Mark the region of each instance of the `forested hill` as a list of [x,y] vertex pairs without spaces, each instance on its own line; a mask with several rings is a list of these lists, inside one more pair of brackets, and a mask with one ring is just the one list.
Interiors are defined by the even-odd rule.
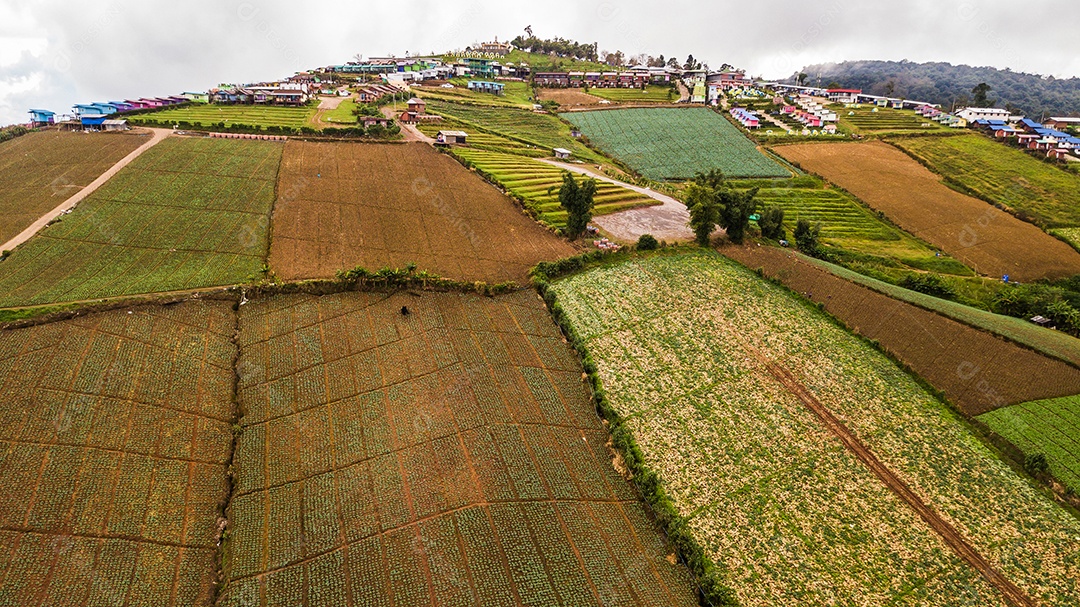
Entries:
[[[972,90],[981,83],[987,83],[992,89],[986,97],[998,107],[1006,107],[1034,117],[1043,113],[1056,116],[1080,115],[1080,78],[1060,79],[987,67],[975,67],[945,63],[923,63],[883,61],[846,61],[848,62],[806,66],[802,71],[805,76],[805,84],[815,86],[838,84],[846,88],[858,88],[872,94],[901,97],[940,104],[947,107],[955,104],[966,105],[973,100]],[[798,75],[793,75],[788,81],[794,83]]]

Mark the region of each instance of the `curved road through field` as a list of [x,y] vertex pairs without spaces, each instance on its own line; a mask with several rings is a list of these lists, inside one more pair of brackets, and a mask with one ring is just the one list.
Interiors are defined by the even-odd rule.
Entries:
[[685,205],[673,197],[652,190],[616,180],[578,165],[563,163],[548,159],[539,159],[539,161],[571,172],[584,175],[600,181],[620,186],[661,202],[661,205],[632,209],[594,218],[593,222],[614,238],[627,241],[636,241],[642,234],[650,234],[659,239],[671,241],[676,240],[689,240],[694,238],[693,232],[689,227],[689,213]]
[[88,185],[40,218],[15,237],[0,246],[0,251],[11,251],[31,238],[55,219],[73,208],[107,182],[118,172],[148,150],[153,147],[172,134],[172,130],[151,128],[151,139],[122,159]]

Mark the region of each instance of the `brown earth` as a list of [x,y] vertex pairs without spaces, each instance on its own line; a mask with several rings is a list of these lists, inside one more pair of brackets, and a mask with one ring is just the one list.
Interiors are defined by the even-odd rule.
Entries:
[[[601,103],[605,101],[599,97],[585,93],[578,89],[571,88],[561,89],[541,88],[539,91],[539,98],[544,101],[552,100],[558,103],[562,108],[581,107],[588,107],[602,105],[609,105]],[[614,105],[615,101],[608,104]]]
[[753,269],[761,268],[769,276],[818,303],[847,326],[867,338],[875,340],[937,389],[941,391],[967,415],[973,416],[1013,404],[1080,393],[1080,370],[1022,347],[998,337],[847,281],[798,258],[793,253],[770,247],[730,247],[721,248],[722,253]]
[[61,132],[56,130],[30,133],[0,145],[0,243],[7,242],[32,224],[43,215],[77,193],[130,153],[148,141],[150,137],[124,133],[97,133]]
[[1018,281],[1061,278],[1080,274],[1080,253],[1031,224],[1022,221],[984,202],[949,189],[939,177],[899,150],[882,142],[865,143],[805,144],[776,147],[776,151],[786,158],[846,189],[873,208],[882,212],[902,228],[955,257],[981,274],[996,277],[1007,275]]
[[269,263],[276,276],[286,280],[333,277],[337,271],[360,266],[373,271],[386,267],[404,268],[411,263],[445,278],[494,283],[510,281],[526,282],[529,269],[539,262],[573,255],[576,249],[523,214],[510,199],[450,158],[425,144],[342,144],[289,141],[280,170]]

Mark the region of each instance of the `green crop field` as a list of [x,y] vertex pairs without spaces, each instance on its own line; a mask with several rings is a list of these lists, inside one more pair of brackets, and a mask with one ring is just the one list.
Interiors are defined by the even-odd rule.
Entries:
[[230,302],[200,302],[111,312],[35,327],[0,332],[0,559],[0,605],[145,605],[210,607],[217,578],[219,523],[228,495],[228,474],[232,443],[235,321]]
[[937,122],[919,115],[912,110],[900,110],[889,108],[866,107],[856,108],[847,108],[836,105],[829,107],[838,114],[840,127],[850,131],[858,133],[896,131],[938,132],[951,130]]
[[570,133],[571,128],[553,115],[509,108],[496,109],[440,102],[428,103],[428,112],[451,118],[468,126],[534,146],[549,155],[555,147],[570,149],[578,159],[594,162],[601,162],[603,158],[573,138]]
[[590,88],[588,93],[614,102],[625,103],[672,103],[679,100],[680,95],[678,91],[666,86],[654,85],[648,85],[645,90],[638,88]]
[[1078,250],[1080,250],[1080,228],[1058,228],[1049,230],[1050,233],[1064,240]]
[[[611,405],[637,439],[646,466],[655,472],[694,536],[719,565],[743,605],[811,604],[878,605],[905,603],[932,605],[1004,605],[1001,595],[942,542],[941,527],[931,527],[837,438],[841,432],[870,451],[891,474],[960,531],[973,548],[1039,605],[1072,605],[1080,600],[1080,522],[1021,477],[974,437],[949,409],[882,354],[785,289],[710,251],[653,256],[590,270],[555,282],[552,287],[564,315],[596,365]],[[810,404],[829,412],[842,426],[826,426]]]
[[561,115],[579,127],[590,140],[606,152],[623,161],[643,175],[654,180],[676,180],[692,178],[696,173],[719,168],[727,177],[791,177],[791,172],[758,151],[753,143],[723,117],[709,109],[636,108],[568,113]]
[[938,174],[985,199],[991,200],[1015,211],[1026,213],[1050,227],[1080,227],[1080,175],[1068,172],[1032,157],[1020,150],[977,134],[940,138],[917,138],[894,141],[894,145],[919,158]]
[[[453,153],[497,182],[508,191],[522,198],[527,206],[537,213],[538,219],[554,227],[565,226],[566,214],[558,200],[558,191],[562,183],[564,171],[558,167],[514,155],[463,148],[457,148]],[[594,217],[637,207],[662,204],[655,200],[614,184],[598,181],[595,203]]]
[[27,134],[0,145],[0,244],[12,239],[37,220],[96,179],[113,165],[147,141],[148,137],[122,133],[83,133],[52,131],[45,131]]
[[453,293],[350,293],[321,297],[283,296],[251,302],[240,310],[239,408],[244,412],[234,461],[235,491],[229,511],[230,536],[224,546],[224,583],[221,606],[294,605],[333,607],[348,605],[553,605],[697,606],[687,569],[665,559],[671,552],[628,482],[611,466],[607,431],[596,414],[579,363],[533,291],[491,298]]
[[498,152],[505,152],[521,156],[526,156],[538,158],[552,156],[552,150],[536,146],[478,129],[472,124],[449,119],[438,122],[419,123],[417,127],[421,132],[430,137],[435,138],[440,130],[458,130],[466,132],[468,136],[467,140],[470,148]]
[[323,117],[324,121],[338,124],[353,125],[357,124],[357,116],[353,113],[357,106],[356,101],[352,98],[345,98],[336,109],[327,111]]
[[314,127],[312,119],[317,111],[317,103],[299,107],[256,105],[199,104],[186,107],[169,109],[134,116],[129,119],[132,123],[150,120],[176,123],[185,122],[205,128],[212,128],[222,123],[226,125],[240,124],[265,128],[270,127],[282,127],[295,129],[303,127]]
[[531,110],[534,103],[532,90],[526,82],[502,82],[505,86],[503,95],[497,95],[469,90],[467,86],[469,79],[465,78],[455,78],[449,82],[456,87],[451,89],[428,86],[419,86],[412,89],[420,97],[426,100],[432,100],[491,107],[510,107]]
[[1018,447],[1027,456],[1041,454],[1045,456],[1052,474],[1068,488],[1080,494],[1080,396],[1026,403],[1004,408],[979,416],[979,420]]
[[260,274],[267,256],[269,217],[274,201],[277,172],[283,147],[280,143],[215,139],[169,138],[145,153],[53,226],[46,228],[0,263],[0,307],[14,307],[235,284]]

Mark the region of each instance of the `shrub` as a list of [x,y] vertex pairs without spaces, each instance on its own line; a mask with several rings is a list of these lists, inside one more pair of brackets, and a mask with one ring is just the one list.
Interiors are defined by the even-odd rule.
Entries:
[[1049,470],[1049,465],[1046,456],[1041,453],[1033,453],[1026,455],[1024,463],[1024,467],[1027,472],[1033,476],[1040,476],[1046,474]]
[[899,286],[915,291],[936,297],[947,299],[954,299],[956,296],[956,291],[939,276],[935,274],[926,274],[912,273],[904,277],[900,282]]
[[650,234],[644,234],[637,240],[636,249],[642,251],[649,251],[658,249],[660,245],[658,241]]
[[784,211],[781,207],[770,206],[764,210],[758,222],[763,237],[773,240],[783,240],[786,236],[786,231],[783,226],[784,216]]
[[821,254],[819,241],[821,224],[811,224],[808,220],[800,219],[797,224],[794,233],[797,248],[804,253],[811,256],[818,256]]

